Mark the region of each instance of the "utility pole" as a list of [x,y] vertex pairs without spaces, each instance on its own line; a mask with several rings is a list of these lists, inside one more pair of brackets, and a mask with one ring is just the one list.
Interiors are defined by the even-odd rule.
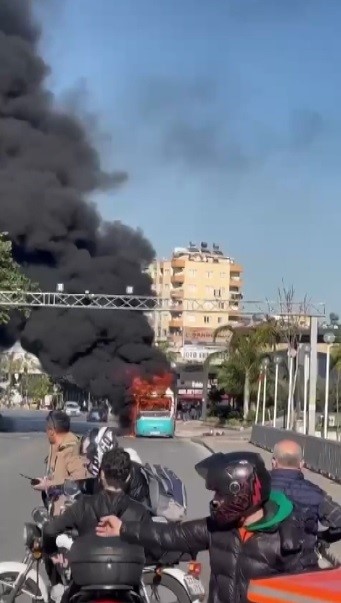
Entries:
[[308,419],[308,435],[315,436],[316,414],[316,399],[317,377],[318,368],[317,357],[318,331],[318,316],[310,316],[310,364],[309,387]]

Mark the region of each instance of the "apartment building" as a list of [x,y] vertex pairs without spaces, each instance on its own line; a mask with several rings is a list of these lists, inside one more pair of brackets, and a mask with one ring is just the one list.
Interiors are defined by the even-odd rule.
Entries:
[[[170,259],[160,260],[155,261],[149,270],[153,280],[156,292],[160,297],[169,300],[169,312],[160,313],[152,318],[157,340],[163,340],[167,339],[177,347],[192,346],[208,346],[213,343],[214,333],[218,326],[229,323],[233,325],[240,321],[243,270],[241,265],[221,251],[218,245],[214,244],[210,248],[206,242],[199,245],[191,244],[186,248],[175,248]],[[205,300],[214,300],[219,311],[214,313],[203,310],[190,312],[183,304],[183,300],[198,300],[203,307]]]

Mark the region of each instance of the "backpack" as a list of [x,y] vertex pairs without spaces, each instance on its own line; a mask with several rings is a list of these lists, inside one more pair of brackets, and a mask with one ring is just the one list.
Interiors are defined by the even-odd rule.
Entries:
[[162,517],[171,522],[177,522],[181,521],[185,518],[187,511],[187,495],[185,487],[181,479],[169,468],[158,465],[147,464],[141,467],[141,469],[148,484],[150,503],[150,511],[157,517]]

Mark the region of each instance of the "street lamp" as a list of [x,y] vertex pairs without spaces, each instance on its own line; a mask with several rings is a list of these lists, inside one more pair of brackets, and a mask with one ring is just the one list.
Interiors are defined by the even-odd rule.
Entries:
[[264,427],[265,423],[266,400],[267,376],[267,372],[270,361],[269,358],[265,358],[262,362],[262,366],[264,374],[263,387],[263,396],[262,417],[262,424]]
[[288,401],[287,404],[287,416],[286,429],[288,430],[290,429],[291,415],[291,411],[293,407],[293,380],[294,358],[296,357],[297,353],[295,349],[289,346],[287,354],[288,354],[289,376]]
[[330,362],[330,350],[335,341],[335,334],[332,332],[325,333],[323,338],[325,343],[327,344],[326,365],[325,390],[325,395],[324,418],[324,423],[323,427],[324,433],[323,435],[326,440],[328,434],[328,425],[329,403],[329,384]]
[[304,348],[304,396],[303,419],[303,432],[306,436],[307,432],[307,421],[308,399],[308,387],[309,383],[310,363],[310,353],[311,349],[310,345],[305,345]]
[[281,356],[277,354],[274,356],[275,372],[275,382],[274,403],[274,408],[273,423],[273,427],[276,428],[277,414],[278,391],[279,367],[280,363],[281,364],[282,360],[282,356]]
[[256,409],[255,420],[255,424],[258,424],[259,412],[260,405],[261,389],[263,373],[263,370],[261,366],[260,368],[258,382],[257,400]]

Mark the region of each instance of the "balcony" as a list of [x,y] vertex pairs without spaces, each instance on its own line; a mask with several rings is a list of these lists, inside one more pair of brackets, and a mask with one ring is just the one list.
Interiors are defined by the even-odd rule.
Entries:
[[177,288],[175,287],[171,289],[170,294],[172,298],[180,298],[180,299],[184,297],[184,289],[180,287]]
[[171,277],[171,283],[176,285],[177,284],[183,284],[184,282],[184,271],[179,271],[181,272],[175,272]]
[[232,316],[234,317],[239,316],[241,315],[241,311],[240,307],[234,306],[233,307],[229,307],[228,312],[229,317]]
[[183,303],[178,303],[172,302],[169,307],[169,311],[174,314],[175,313],[179,313],[183,312]]
[[231,263],[230,266],[230,272],[234,272],[239,273],[241,274],[243,271],[243,266],[237,263]]
[[183,319],[181,318],[172,318],[169,322],[169,328],[175,328],[179,329],[183,327]]
[[183,269],[185,268],[186,258],[173,258],[171,261],[171,268],[174,269]]

